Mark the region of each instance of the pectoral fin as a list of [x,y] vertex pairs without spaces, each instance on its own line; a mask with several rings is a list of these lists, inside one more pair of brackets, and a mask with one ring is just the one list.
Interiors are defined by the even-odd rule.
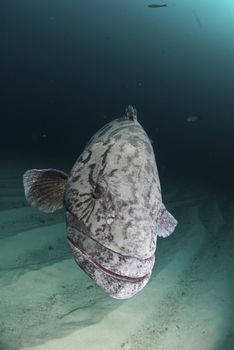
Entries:
[[67,179],[68,175],[61,171],[53,169],[32,169],[25,172],[23,178],[23,182],[24,186],[25,196],[30,205],[39,209],[45,212],[50,213],[56,211],[64,206],[64,196],[65,186]]
[[173,232],[177,224],[177,220],[168,212],[163,204],[164,203],[161,203],[160,212],[160,214],[157,221],[158,226],[158,230],[157,235],[160,237],[166,238],[167,237]]

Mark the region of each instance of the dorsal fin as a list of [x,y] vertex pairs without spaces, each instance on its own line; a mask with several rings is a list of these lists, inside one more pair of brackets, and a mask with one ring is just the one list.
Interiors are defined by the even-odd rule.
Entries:
[[124,119],[128,119],[133,121],[137,120],[137,110],[135,109],[130,105],[125,109],[125,112],[122,118]]

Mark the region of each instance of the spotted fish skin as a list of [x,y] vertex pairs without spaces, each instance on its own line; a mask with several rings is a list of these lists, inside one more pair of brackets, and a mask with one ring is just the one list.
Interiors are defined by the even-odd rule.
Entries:
[[[132,120],[127,119],[118,119],[108,124],[95,135],[75,164],[71,171],[71,175],[68,180],[65,195],[65,204],[67,209],[82,222],[86,225],[90,233],[90,237],[96,240],[107,248],[120,253],[145,259],[153,255],[156,247],[156,234],[155,236],[157,206],[161,204],[161,193],[159,179],[152,147],[145,132],[136,119]],[[97,184],[103,187],[104,196],[97,201],[93,196],[93,189]],[[107,217],[113,215],[115,219],[111,226],[107,224]]]
[[[25,195],[30,203],[42,210],[51,212],[62,206],[54,198],[61,198],[61,189],[63,188],[63,203],[66,209],[68,243],[76,261],[83,270],[101,287],[114,298],[126,299],[131,297],[141,290],[148,282],[154,266],[157,236],[168,237],[174,230],[177,222],[166,209],[162,202],[161,189],[154,153],[151,143],[146,133],[138,121],[136,111],[133,107],[129,106],[122,117],[114,120],[103,127],[93,136],[71,170],[70,174],[66,178],[64,173],[52,169],[36,170],[30,170],[24,174]],[[55,196],[51,177],[56,178],[55,184],[60,190],[59,194]],[[47,183],[47,191],[41,189]],[[62,182],[58,185],[58,177]],[[44,197],[48,191],[48,198]]]
[[[130,106],[124,116],[107,124],[94,135],[73,167],[66,186],[65,195],[65,205],[68,211],[67,217],[68,229],[68,240],[78,263],[94,280],[113,296],[117,298],[125,298],[131,296],[141,289],[148,282],[154,263],[154,254],[156,249],[157,233],[160,234],[161,217],[165,210],[162,201],[160,183],[153,150],[151,143],[146,133],[137,120],[136,111]],[[105,268],[123,277],[115,278],[94,265],[93,261],[97,261],[97,247],[94,242],[104,249],[102,254],[106,257]],[[78,248],[85,237],[89,242],[89,246],[94,248],[82,248],[88,253],[93,256],[92,260],[87,259]],[[97,200],[94,196],[94,192],[97,185],[101,188],[102,194]],[[142,279],[134,283],[131,278]],[[120,263],[120,259],[126,259],[126,263]],[[124,280],[123,276],[128,276],[130,281]],[[82,227],[86,229],[81,238]],[[108,224],[108,218],[112,218],[111,224]],[[99,265],[104,266],[101,257]],[[173,229],[175,224],[171,216]]]

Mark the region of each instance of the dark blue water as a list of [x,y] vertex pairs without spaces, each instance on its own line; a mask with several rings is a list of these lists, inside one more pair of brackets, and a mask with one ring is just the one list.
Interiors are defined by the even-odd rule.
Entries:
[[[12,155],[20,154],[21,158],[38,154],[42,157],[50,154],[60,159],[69,158],[73,160],[96,129],[106,122],[122,114],[127,105],[132,104],[137,108],[139,119],[153,140],[157,153],[158,162],[170,169],[189,167],[209,175],[215,172],[223,176],[233,170],[233,163],[230,156],[233,148],[234,116],[234,79],[233,2],[227,0],[222,2],[204,1],[170,1],[167,8],[152,9],[147,7],[148,1],[52,1],[1,1],[1,83],[2,87],[0,111],[2,128],[1,149]],[[188,116],[195,116],[198,120],[191,122],[187,121]]]

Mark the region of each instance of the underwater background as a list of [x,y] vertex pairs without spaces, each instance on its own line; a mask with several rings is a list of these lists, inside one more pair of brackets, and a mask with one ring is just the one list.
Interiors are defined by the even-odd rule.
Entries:
[[[1,123],[0,152],[1,156],[0,189],[0,350],[41,349],[95,350],[100,349],[127,350],[160,349],[164,350],[185,349],[230,350],[234,348],[234,262],[233,257],[234,233],[234,160],[234,0],[166,0],[167,7],[153,8],[148,4],[165,4],[159,1],[131,0],[46,0],[2,0],[0,4],[0,113]],[[114,300],[94,284],[74,262],[66,242],[65,214],[63,210],[51,215],[44,214],[30,207],[24,197],[22,177],[26,170],[32,168],[54,167],[68,172],[92,135],[106,123],[122,115],[128,105],[134,106],[138,113],[138,119],[152,141],[160,177],[164,203],[179,222],[175,232],[168,240],[159,240],[153,274],[150,282],[138,296],[126,301]]]

